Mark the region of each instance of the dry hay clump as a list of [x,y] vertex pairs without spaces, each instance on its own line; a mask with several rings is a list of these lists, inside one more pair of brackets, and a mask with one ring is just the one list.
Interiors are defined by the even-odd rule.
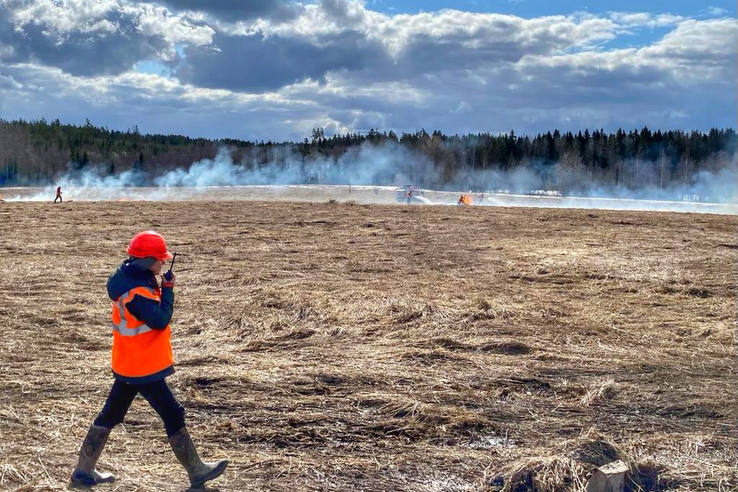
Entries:
[[[577,461],[567,457],[559,456],[548,456],[546,457],[537,457],[520,461],[511,466],[512,470],[507,480],[502,480],[503,485],[500,492],[550,492],[583,491],[586,484],[586,471]],[[494,483],[500,483],[499,478]]]
[[614,396],[616,392],[616,385],[613,378],[606,378],[592,384],[590,387],[580,400],[580,404],[584,406],[589,406],[598,401],[608,400]]
[[480,432],[490,428],[491,422],[478,412],[451,405],[425,402],[402,396],[380,393],[357,394],[355,405],[364,412],[363,418],[356,420],[355,424],[371,429],[375,432],[388,433],[402,436],[410,441],[426,439],[433,441],[452,443],[463,440],[468,441]]
[[555,449],[550,449],[538,456],[518,460],[506,467],[502,474],[495,476],[486,486],[488,491],[503,492],[586,492],[587,484],[595,469],[618,460],[625,462],[631,470],[626,474],[625,488],[626,492],[643,492],[661,490],[668,482],[661,477],[666,468],[651,461],[633,462],[621,448],[606,437],[591,430],[582,436],[565,442]]

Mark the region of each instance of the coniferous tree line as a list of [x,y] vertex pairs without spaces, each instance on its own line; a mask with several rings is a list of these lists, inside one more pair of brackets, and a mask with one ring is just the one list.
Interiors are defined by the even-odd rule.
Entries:
[[609,133],[600,130],[577,132],[554,131],[536,135],[490,134],[446,135],[437,131],[430,134],[423,129],[412,134],[374,131],[326,136],[322,128],[317,128],[301,142],[271,142],[230,139],[215,140],[177,135],[142,135],[135,126],[123,132],[93,125],[88,121],[81,127],[43,120],[34,121],[0,121],[0,185],[49,183],[63,173],[78,171],[94,166],[96,171],[111,176],[133,170],[149,176],[157,176],[177,168],[185,168],[202,159],[213,159],[221,147],[229,147],[235,162],[255,167],[277,164],[282,160],[302,160],[305,182],[320,182],[320,172],[311,168],[312,163],[326,163],[361,145],[394,145],[419,153],[431,163],[434,172],[410,176],[414,184],[426,187],[441,187],[449,183],[476,191],[497,189],[497,176],[524,171],[537,176],[542,186],[568,193],[586,193],[593,185],[625,188],[635,190],[643,188],[664,189],[690,185],[703,173],[715,174],[728,169],[735,169],[738,139],[733,129],[712,129],[708,132],[654,131],[647,128]]

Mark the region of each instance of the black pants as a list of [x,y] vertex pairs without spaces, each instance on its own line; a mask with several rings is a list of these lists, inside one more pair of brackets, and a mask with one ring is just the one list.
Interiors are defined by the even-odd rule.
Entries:
[[130,406],[137,394],[141,394],[164,421],[167,435],[169,438],[185,426],[184,416],[185,412],[183,408],[176,399],[164,379],[151,383],[143,385],[128,384],[116,379],[105,404],[102,410],[94,421],[94,425],[111,429],[122,422]]

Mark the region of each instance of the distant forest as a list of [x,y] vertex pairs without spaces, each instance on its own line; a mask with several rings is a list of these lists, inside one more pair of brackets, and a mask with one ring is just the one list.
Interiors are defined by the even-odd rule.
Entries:
[[140,134],[136,126],[124,132],[97,127],[88,122],[81,126],[63,124],[58,121],[0,121],[0,186],[53,183],[62,174],[93,168],[105,176],[113,176],[131,170],[138,170],[153,178],[178,168],[188,169],[193,162],[214,158],[222,147],[229,148],[234,163],[256,168],[300,161],[304,172],[302,182],[321,182],[321,170],[351,150],[364,145],[377,146],[394,145],[424,156],[434,169],[428,176],[414,176],[416,185],[431,187],[452,183],[477,191],[489,190],[490,184],[480,182],[478,177],[527,170],[539,177],[544,186],[572,193],[587,188],[588,183],[634,190],[641,188],[664,189],[689,186],[704,172],[715,174],[736,167],[737,133],[732,129],[713,129],[708,132],[652,131],[648,128],[610,133],[598,130],[573,133],[555,131],[537,135],[493,134],[446,135],[438,131],[397,134],[372,130],[367,133],[326,136],[321,128],[314,129],[311,136],[300,142],[272,142],[225,139],[214,140],[176,135]]

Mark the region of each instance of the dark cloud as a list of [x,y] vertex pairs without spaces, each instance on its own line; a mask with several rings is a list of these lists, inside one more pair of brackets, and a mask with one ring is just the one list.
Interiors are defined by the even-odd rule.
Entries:
[[352,8],[352,6],[350,2],[346,0],[320,0],[319,4],[321,9],[331,20],[331,21],[340,26],[350,26],[361,20],[361,13],[366,12],[362,9],[358,10]]
[[211,14],[224,20],[246,20],[260,18],[264,18],[279,21],[287,21],[297,16],[303,10],[301,6],[292,1],[284,0],[157,0],[136,0],[140,3],[160,3],[175,10],[186,10],[203,12]]
[[491,63],[498,63],[503,64],[520,60],[527,53],[518,42],[504,38],[473,48],[465,45],[469,38],[457,36],[450,36],[440,39],[423,34],[415,37],[403,51],[396,64],[400,68],[407,74],[432,73],[446,70],[465,69],[477,69],[481,66]]
[[45,27],[38,24],[27,24],[21,33],[6,31],[0,35],[0,43],[7,44],[13,47],[13,54],[4,60],[8,62],[34,62],[58,67],[71,74],[86,76],[104,74],[117,74],[131,69],[138,61],[154,57],[166,48],[167,44],[161,36],[143,36],[138,33],[135,22],[117,13],[110,18],[118,27],[119,31],[114,34],[99,36],[75,32],[69,34],[61,44],[45,33]]
[[107,23],[105,28],[92,30],[81,24],[77,26],[65,26],[65,32],[56,32],[49,28],[49,18],[35,18],[20,25],[13,24],[10,7],[22,5],[15,2],[0,5],[0,44],[4,49],[0,54],[0,61],[7,63],[34,63],[58,67],[71,74],[84,76],[118,74],[131,69],[137,61],[155,57],[170,46],[161,35],[143,35],[139,26],[139,20],[136,16],[117,9],[111,9],[95,21]]
[[345,31],[339,34],[323,37],[316,43],[300,39],[275,36],[266,37],[261,34],[242,36],[215,35],[214,44],[218,50],[207,47],[188,47],[183,62],[175,74],[180,80],[200,87],[221,88],[239,91],[258,92],[274,90],[305,79],[322,80],[327,72],[342,70],[358,70],[387,63],[387,54],[380,45],[367,41],[363,34],[352,31]]

